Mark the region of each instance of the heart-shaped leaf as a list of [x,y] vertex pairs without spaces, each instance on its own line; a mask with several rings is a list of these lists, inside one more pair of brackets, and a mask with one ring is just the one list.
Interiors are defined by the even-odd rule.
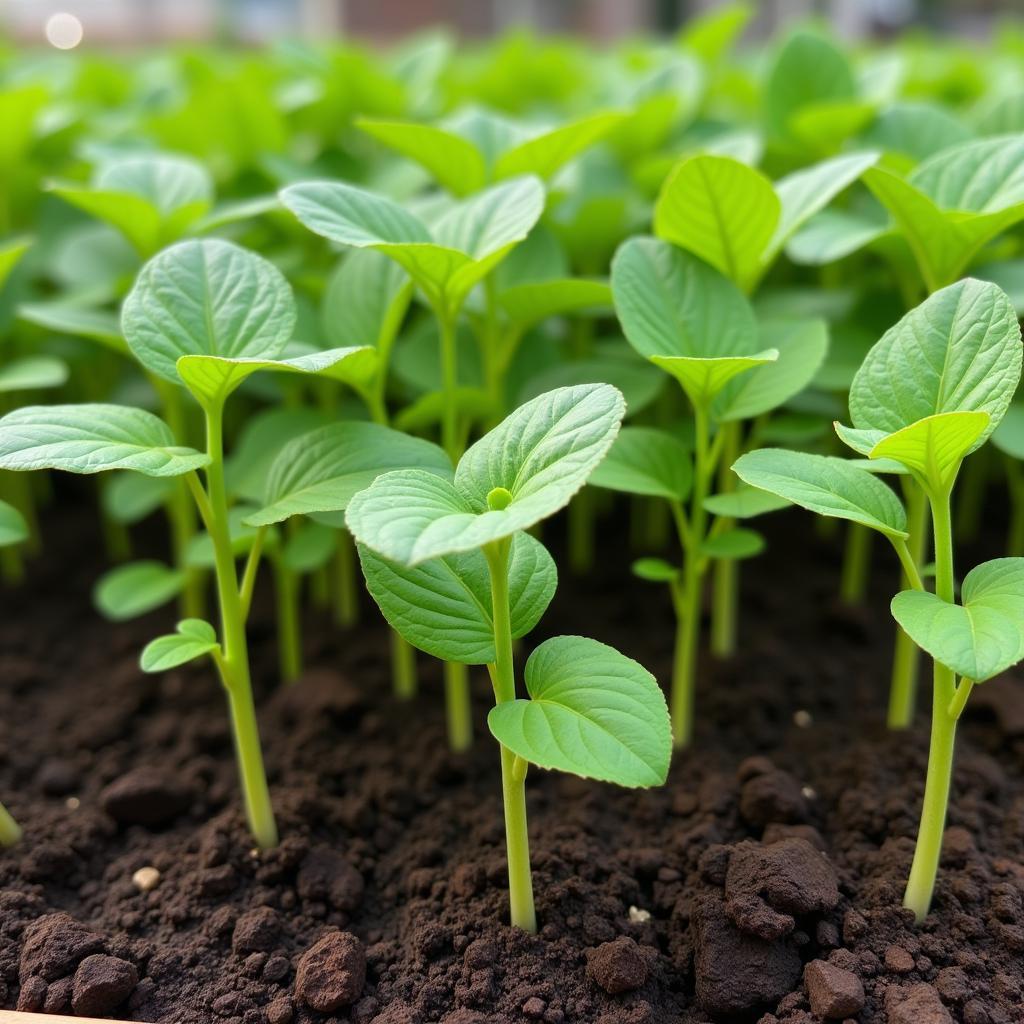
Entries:
[[686,500],[692,487],[693,475],[692,455],[685,445],[669,432],[655,428],[635,426],[623,428],[605,458],[596,468],[589,481],[591,485],[622,492],[664,498],[671,501],[682,502]]
[[901,592],[892,599],[892,613],[903,630],[926,652],[959,675],[974,682],[983,682],[1024,659],[1024,558],[1000,558],[978,565],[963,580],[961,605],[950,604],[931,593],[916,591]]
[[907,525],[906,513],[902,503],[893,490],[875,475],[842,459],[781,449],[760,449],[741,456],[731,468],[746,483],[822,515],[845,519],[873,528],[893,538],[905,538]]
[[374,423],[352,421],[330,424],[298,437],[283,447],[271,466],[266,480],[264,507],[246,519],[250,526],[262,526],[278,522],[295,515],[344,510],[353,496],[367,487],[383,472],[405,468],[418,468],[449,477],[452,471],[451,462],[441,448],[432,443]]
[[294,330],[296,314],[291,288],[276,267],[258,255],[221,239],[182,242],[165,250],[145,264],[122,307],[122,329],[128,345],[145,368],[170,381],[180,382],[177,365],[182,356],[212,356],[228,359],[274,360],[282,353]]
[[125,621],[138,617],[166,604],[180,593],[185,583],[185,573],[171,568],[162,562],[154,560],[144,560],[126,564],[109,571],[99,580],[93,591],[93,602],[97,609],[108,619],[114,621]]
[[[391,625],[410,644],[438,658],[469,664],[493,663],[495,656],[490,576],[486,560],[480,551],[454,553],[410,567],[386,560],[361,544],[359,553],[368,590]],[[553,559],[541,543],[525,533],[514,535],[509,558],[508,577],[512,638],[524,637],[537,624],[552,599],[557,585],[557,572]]]
[[0,469],[21,470],[55,469],[84,475],[118,469],[131,470],[153,476],[177,476],[208,465],[209,457],[193,449],[177,445],[169,427],[154,415],[139,409],[107,404],[82,404],[78,405],[33,406],[16,410],[0,419]]
[[409,566],[459,551],[469,551],[524,530],[564,508],[612,446],[625,410],[621,393],[607,384],[563,388],[546,393],[520,407],[467,451],[456,468],[454,483],[418,469],[385,473],[351,500],[345,520],[356,539],[387,558]]
[[671,735],[665,699],[653,676],[635,662],[606,645],[581,637],[555,637],[538,646],[525,664],[524,676],[530,699],[500,703],[488,714],[488,727],[502,745],[530,763],[546,769],[555,769],[628,787],[647,787],[662,784],[667,776],[671,751]]
[[150,642],[143,650],[140,662],[143,671],[149,673],[164,671],[174,668],[200,657],[218,650],[219,646],[214,629],[208,622],[198,619],[187,619],[178,623],[176,633],[159,637]]

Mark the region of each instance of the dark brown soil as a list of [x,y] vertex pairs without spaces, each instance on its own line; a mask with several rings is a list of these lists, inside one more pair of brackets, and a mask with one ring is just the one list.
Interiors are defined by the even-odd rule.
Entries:
[[[664,790],[636,792],[533,771],[528,792],[540,934],[533,938],[507,926],[498,755],[483,727],[489,689],[481,673],[476,680],[480,736],[471,756],[451,756],[444,747],[438,671],[422,657],[423,694],[406,706],[389,697],[385,633],[369,604],[361,630],[341,635],[317,612],[309,618],[306,678],[287,691],[275,687],[272,626],[261,608],[251,631],[265,749],[284,842],[271,854],[254,853],[240,816],[226,711],[211,672],[194,668],[146,678],[136,668],[140,644],[168,624],[168,615],[116,627],[90,610],[89,590],[100,563],[88,508],[79,517],[50,523],[50,554],[24,589],[5,595],[0,637],[0,794],[27,828],[24,844],[0,856],[0,1007],[100,1014],[143,1021],[255,1024],[349,1020],[363,1024],[506,1024],[691,1024],[720,1021],[802,1024],[829,1018],[898,1024],[1017,1024],[1024,1019],[1024,715],[1017,680],[988,684],[973,698],[962,728],[944,864],[932,916],[916,929],[900,906],[924,779],[928,709],[910,734],[892,735],[882,727],[892,627],[887,611],[893,568],[880,550],[875,613],[845,612],[834,606],[838,548],[813,535],[809,516],[786,513],[772,521],[770,552],[744,569],[742,653],[730,663],[703,662],[695,750],[678,758]],[[605,525],[608,556],[585,584],[567,578],[537,637],[579,631],[618,645],[664,677],[671,652],[671,622],[662,590],[630,579],[619,526]]]

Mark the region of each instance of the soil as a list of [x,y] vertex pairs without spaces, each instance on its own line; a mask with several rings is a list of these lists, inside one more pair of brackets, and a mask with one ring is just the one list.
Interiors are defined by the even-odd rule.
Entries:
[[[438,666],[422,656],[422,695],[403,705],[389,696],[386,633],[368,600],[360,629],[343,634],[320,612],[309,613],[305,678],[287,690],[277,686],[269,594],[262,594],[252,628],[254,667],[266,756],[283,842],[269,854],[254,851],[242,823],[224,703],[210,672],[200,666],[145,678],[136,667],[140,645],[174,620],[163,612],[131,624],[106,624],[91,610],[89,591],[103,561],[85,504],[48,525],[49,552],[22,590],[5,594],[0,637],[0,792],[26,830],[25,842],[0,856],[0,1007],[194,1024],[320,1024],[335,1020],[371,1024],[699,1024],[803,1024],[828,1019],[897,1024],[1017,1024],[1024,1019],[1024,717],[1017,679],[989,683],[975,692],[961,728],[953,799],[934,911],[919,929],[899,906],[913,845],[926,762],[927,706],[909,733],[887,733],[883,721],[893,627],[886,610],[894,582],[892,559],[877,545],[874,612],[842,610],[835,603],[839,542],[815,535],[808,515],[786,512],[767,520],[769,551],[743,568],[742,653],[728,662],[702,661],[694,750],[676,758],[668,785],[657,791],[630,791],[533,770],[527,787],[540,934],[532,938],[507,923],[498,757],[483,724],[489,691],[482,671],[475,676],[479,741],[468,756],[446,752]],[[533,641],[558,633],[582,633],[612,643],[667,677],[672,645],[671,617],[662,589],[630,579],[623,524],[601,525],[608,553],[585,582],[567,577]]]

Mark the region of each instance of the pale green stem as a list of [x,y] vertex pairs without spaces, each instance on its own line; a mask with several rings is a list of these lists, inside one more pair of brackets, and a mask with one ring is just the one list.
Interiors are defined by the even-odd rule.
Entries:
[[954,696],[950,703],[947,713],[954,721],[958,721],[962,715],[975,684],[971,679],[963,678],[958,685]]
[[[903,630],[897,626],[890,684],[887,724],[890,729],[906,729],[912,725],[916,703],[917,683],[921,657],[919,648]],[[926,527],[928,504],[921,487],[909,478],[904,485],[908,511],[907,540],[895,545],[901,561],[903,588],[923,589],[917,568],[924,562],[927,545],[927,531]]]
[[850,606],[859,606],[864,603],[869,579],[870,560],[873,536],[869,527],[856,523],[851,523],[848,528],[840,584],[840,596],[843,603]]
[[0,847],[8,847],[12,846],[18,842],[22,835],[22,830],[10,813],[8,812],[2,803],[0,803]]
[[411,700],[416,694],[418,689],[417,670],[415,650],[409,643],[405,641],[397,631],[391,629],[391,656],[393,692],[398,699],[405,700]]
[[[956,721],[948,712],[956,694],[955,675],[948,667],[933,661],[933,701],[931,735],[925,791],[916,848],[904,898],[904,906],[912,910],[918,923],[924,920],[930,908],[940,859],[952,775]],[[936,596],[950,603],[954,602],[954,573],[949,490],[942,494],[930,495],[935,546]]]
[[[717,559],[714,565],[711,629],[711,650],[717,657],[724,658],[731,657],[736,651],[737,633],[739,578],[739,562],[734,559]],[[740,454],[741,434],[739,422],[731,422],[721,426],[724,435],[719,476],[719,492],[730,493],[735,489],[736,477],[731,468]],[[719,520],[722,530],[730,529],[736,524],[734,519]]]
[[340,530],[338,534],[334,564],[334,601],[336,622],[343,628],[347,629],[357,625],[359,618],[359,590],[357,585],[356,554],[354,541],[347,530]]
[[267,527],[262,526],[257,529],[246,563],[240,591],[240,597],[243,617],[247,622],[249,614],[259,566],[266,537]]
[[452,460],[456,462],[461,454],[461,445],[459,437],[459,419],[456,399],[458,382],[457,375],[457,345],[455,316],[438,316],[440,332],[440,351],[444,400],[441,421],[441,444]]
[[464,752],[472,746],[473,732],[471,692],[468,666],[459,662],[445,661],[443,665],[444,671],[447,731],[449,746],[454,752]]
[[275,581],[276,612],[280,678],[284,684],[293,684],[302,674],[302,656],[299,620],[299,601],[300,575],[282,563],[283,559],[279,557],[273,560]]
[[[197,503],[207,523],[214,549],[218,599],[220,611],[223,655],[218,661],[222,682],[227,692],[238,761],[243,799],[249,827],[259,846],[267,850],[277,845],[278,835],[265,773],[252,692],[244,613],[228,525],[228,505],[224,476],[222,408],[207,409],[206,419],[207,447],[210,463],[206,468],[207,492],[196,496]],[[194,494],[203,487],[190,478],[188,482]]]
[[568,511],[568,540],[570,569],[576,574],[585,575],[593,569],[595,549],[595,527],[596,519],[592,491],[584,487],[571,501]]
[[[525,773],[515,754],[502,745],[500,751],[508,865],[511,924],[533,934],[537,929],[530,862],[525,790]],[[511,628],[508,583],[508,560],[511,540],[506,539],[485,545],[484,551],[490,571],[493,623],[496,655],[492,676],[496,703],[504,703],[515,699],[514,661]]]

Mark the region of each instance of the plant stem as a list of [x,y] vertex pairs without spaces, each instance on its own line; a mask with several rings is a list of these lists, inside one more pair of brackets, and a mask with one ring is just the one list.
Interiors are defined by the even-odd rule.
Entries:
[[343,628],[347,629],[356,625],[359,618],[359,593],[356,583],[356,555],[354,542],[347,530],[339,530],[337,540],[334,564],[335,572],[334,602],[336,622]]
[[462,663],[447,661],[443,663],[445,690],[447,730],[449,746],[454,752],[464,752],[472,746],[473,730],[471,696],[468,667]]
[[868,527],[852,522],[848,528],[841,575],[840,592],[841,601],[848,606],[861,606],[864,602],[868,585],[872,542],[872,531]]
[[673,589],[677,620],[677,629],[670,700],[670,707],[674,747],[678,749],[688,746],[692,738],[695,678],[701,605],[701,595],[704,564],[701,547],[705,539],[707,516],[704,504],[713,467],[711,463],[709,447],[709,419],[707,409],[701,405],[695,405],[695,473],[689,522],[683,526],[681,514],[676,519],[684,551],[682,584]]
[[[508,865],[511,924],[533,934],[537,929],[531,871],[525,795],[525,772],[516,770],[516,754],[501,745],[502,783]],[[490,573],[495,646],[496,655],[492,676],[496,703],[503,703],[515,699],[515,683],[508,586],[508,559],[512,539],[507,538],[487,545],[483,549]]]
[[570,568],[576,575],[585,575],[593,569],[595,546],[595,512],[592,492],[585,487],[575,495],[568,508],[568,539]]
[[[737,640],[738,595],[739,583],[739,562],[734,559],[717,559],[714,566],[711,630],[711,651],[720,658],[730,657],[735,653]],[[719,477],[719,492],[730,493],[735,490],[736,477],[730,468],[740,454],[740,423],[730,422],[721,426],[724,434]],[[723,530],[731,529],[735,524],[734,518],[720,521]]]
[[[956,720],[948,712],[956,694],[955,675],[948,667],[933,661],[933,700],[931,733],[926,783],[917,842],[903,903],[913,911],[917,922],[923,921],[929,911],[938,870],[952,775]],[[930,496],[935,546],[936,594],[942,600],[954,603],[954,575],[949,490],[943,493]]]
[[1019,461],[1007,455],[1005,462],[1010,498],[1010,524],[1006,544],[1006,553],[1010,556],[1017,556],[1024,555],[1024,472]]
[[974,682],[964,677],[957,686],[955,695],[947,709],[947,713],[954,721],[958,721],[961,716],[972,691],[974,686]]
[[0,548],[0,576],[5,584],[13,586],[22,582],[25,577],[25,568],[19,545],[9,545]]
[[[261,848],[268,849],[277,845],[278,835],[265,774],[252,693],[245,621],[228,525],[228,508],[224,476],[222,407],[213,407],[206,411],[207,452],[211,460],[206,469],[207,493],[195,497],[204,516],[214,548],[217,589],[220,612],[223,655],[218,661],[222,682],[227,691],[246,815],[251,832]],[[190,481],[194,489],[199,483]]]
[[22,830],[10,813],[8,812],[2,803],[0,803],[0,847],[8,847],[12,846],[18,842],[22,835]]
[[283,559],[279,557],[274,559],[277,627],[280,677],[283,683],[292,685],[302,674],[302,657],[299,621],[299,588],[300,578],[297,573],[283,564]]
[[457,461],[461,453],[458,424],[458,412],[456,400],[458,382],[457,373],[457,341],[454,316],[438,314],[438,322],[440,330],[440,351],[444,400],[441,421],[441,444],[453,462]]
[[[912,724],[916,702],[917,681],[921,657],[919,648],[903,630],[897,626],[890,686],[887,724],[890,729],[907,729]],[[922,589],[918,568],[924,560],[927,536],[926,523],[928,508],[927,500],[921,487],[912,480],[907,480],[905,490],[908,512],[908,539],[897,550],[903,567],[902,588]]]
[[418,688],[417,671],[415,649],[403,639],[397,631],[391,629],[391,656],[393,693],[399,700],[410,700],[416,695]]

